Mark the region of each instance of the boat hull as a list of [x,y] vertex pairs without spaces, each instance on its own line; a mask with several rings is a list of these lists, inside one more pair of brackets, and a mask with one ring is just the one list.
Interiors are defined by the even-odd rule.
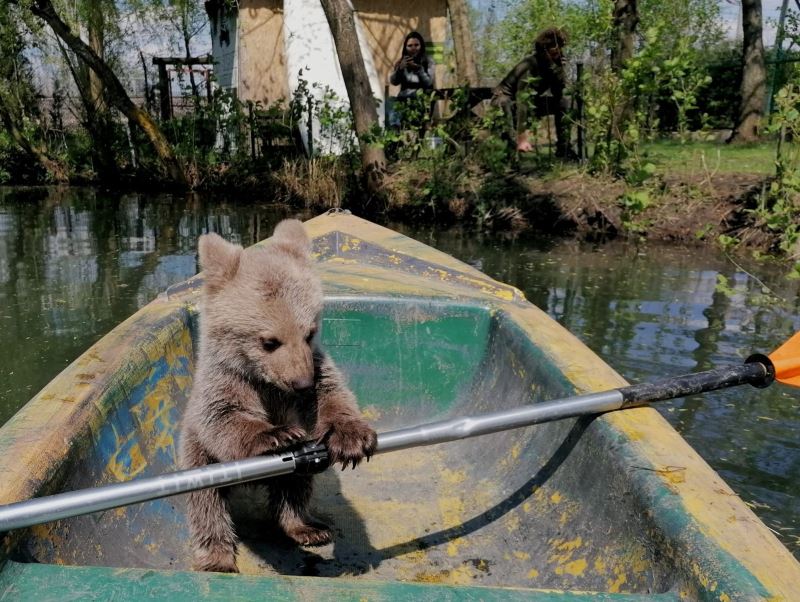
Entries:
[[[299,548],[286,541],[260,514],[267,484],[239,487],[230,493],[242,544],[239,555],[240,577],[191,573],[183,495],[37,526],[5,536],[6,562],[0,576],[0,592],[48,592],[47,583],[70,583],[75,590],[93,582],[93,591],[117,591],[135,597],[142,588],[169,588],[178,595],[309,597],[315,595],[350,598],[571,599],[579,590],[596,599],[781,599],[800,586],[798,563],[720,479],[652,408],[640,408],[603,416],[572,419],[442,445],[381,455],[354,471],[329,471],[319,476],[312,505],[319,516],[334,525],[335,543],[319,548]],[[569,334],[511,288],[419,243],[354,217],[338,213],[307,222],[326,295],[321,342],[347,376],[365,415],[379,432],[444,418],[480,413],[624,385],[624,380]],[[2,503],[175,470],[179,415],[190,393],[197,337],[199,277],[171,290],[129,319],[81,357],[0,430],[0,473],[4,482]]]

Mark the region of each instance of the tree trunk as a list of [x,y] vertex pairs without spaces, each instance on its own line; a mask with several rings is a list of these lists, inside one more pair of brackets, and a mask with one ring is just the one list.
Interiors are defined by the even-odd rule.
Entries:
[[[92,140],[91,154],[94,167],[101,181],[114,182],[118,177],[118,166],[114,150],[114,131],[112,119],[105,98],[103,83],[98,75],[84,63],[74,69],[67,50],[59,43],[63,56],[69,67],[81,97],[85,115],[84,125]],[[84,20],[89,46],[102,61],[105,56],[105,35],[106,20],[102,0],[88,0],[88,17]]]
[[185,58],[187,59],[187,66],[189,70],[189,76],[193,99],[196,110],[199,106],[200,100],[199,90],[196,81],[192,64],[188,62],[188,60],[192,58],[190,45],[191,43],[191,35],[189,30],[188,17],[187,13],[188,7],[185,6],[181,7],[181,14],[180,18],[181,24],[181,34],[184,42]]
[[383,148],[367,140],[379,124],[377,110],[358,39],[352,6],[348,0],[320,0],[332,33],[353,116],[356,133],[358,137],[363,167],[368,189],[372,194],[381,194],[386,168],[386,161]]
[[99,77],[105,88],[107,99],[129,120],[140,126],[151,143],[156,154],[174,182],[184,187],[188,187],[184,171],[174,154],[170,144],[152,117],[133,103],[114,72],[86,43],[73,33],[67,24],[60,18],[50,0],[34,0],[30,6],[33,14],[45,21],[81,61],[88,65]]
[[[89,4],[89,15],[86,21],[88,44],[101,60],[105,60],[104,43],[105,39],[104,32],[105,21],[102,4],[96,0],[92,0]],[[89,98],[96,112],[101,113],[106,109],[103,96],[103,84],[98,74],[90,69],[88,74],[89,86]]]
[[766,71],[765,54],[762,36],[762,5],[761,0],[742,0],[743,48],[743,67],[738,120],[728,142],[749,142],[759,140],[766,92]]
[[465,0],[447,0],[447,7],[449,12],[456,62],[456,77],[459,84],[467,84],[472,87],[478,86],[479,81],[474,49],[468,6]]
[[[614,0],[612,19],[616,40],[611,52],[611,70],[619,76],[626,64],[633,57],[635,44],[635,33],[639,20],[637,0]],[[613,139],[622,142],[626,126],[633,114],[634,109],[635,93],[623,89],[618,105],[614,107],[610,127],[606,134],[609,142]],[[623,153],[623,144],[618,145],[616,163],[621,162]]]
[[634,55],[635,32],[639,19],[637,0],[614,0],[612,16],[614,29],[616,36],[615,46],[611,53],[611,68],[619,74],[627,61]]

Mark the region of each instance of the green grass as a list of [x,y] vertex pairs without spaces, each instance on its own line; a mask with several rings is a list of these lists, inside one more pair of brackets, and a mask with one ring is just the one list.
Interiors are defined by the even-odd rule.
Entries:
[[776,142],[771,142],[743,145],[730,145],[723,143],[694,141],[683,143],[671,140],[663,140],[642,145],[641,154],[656,165],[657,171],[661,173],[705,174],[747,173],[769,175],[775,173]]

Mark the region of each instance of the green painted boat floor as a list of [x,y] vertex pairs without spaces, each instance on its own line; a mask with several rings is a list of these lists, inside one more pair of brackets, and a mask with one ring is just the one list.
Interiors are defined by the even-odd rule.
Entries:
[[18,563],[11,562],[0,575],[0,600],[35,600],[39,602],[63,602],[93,600],[127,600],[162,599],[174,602],[195,602],[199,599],[233,601],[263,599],[275,599],[287,602],[317,600],[388,602],[461,601],[510,602],[564,602],[585,600],[595,602],[638,602],[645,599],[657,602],[676,602],[683,598],[673,593],[649,595],[538,591],[497,588],[355,581],[348,579],[325,579],[306,577],[261,578],[252,576],[131,569],[117,569],[97,567],[67,567]]

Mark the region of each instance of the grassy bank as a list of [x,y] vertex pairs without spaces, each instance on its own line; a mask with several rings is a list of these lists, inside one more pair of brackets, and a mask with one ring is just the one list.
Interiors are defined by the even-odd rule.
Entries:
[[622,237],[640,240],[676,241],[685,244],[716,244],[731,250],[794,257],[792,246],[785,243],[786,220],[797,222],[793,207],[779,206],[771,186],[775,172],[775,143],[738,146],[712,142],[686,142],[666,140],[642,145],[636,158],[640,166],[650,164],[637,179],[593,170],[587,165],[562,162],[544,153],[523,156],[498,169],[481,162],[475,154],[460,156],[446,149],[439,153],[429,153],[394,164],[388,183],[387,210],[398,218],[473,222],[478,228],[507,231],[512,234],[530,229],[594,240]]
[[716,142],[689,142],[685,143],[675,140],[662,140],[641,145],[641,155],[656,165],[658,173],[663,175],[672,174],[702,175],[707,173],[714,174],[739,174],[744,173],[769,176],[775,174],[776,158],[776,142],[770,142],[747,145],[732,145]]

